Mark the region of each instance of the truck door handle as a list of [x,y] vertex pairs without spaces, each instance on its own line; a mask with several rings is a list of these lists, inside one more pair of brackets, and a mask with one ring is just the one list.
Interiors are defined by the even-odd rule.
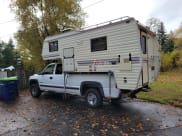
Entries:
[[50,79],[53,79],[53,77],[50,77]]

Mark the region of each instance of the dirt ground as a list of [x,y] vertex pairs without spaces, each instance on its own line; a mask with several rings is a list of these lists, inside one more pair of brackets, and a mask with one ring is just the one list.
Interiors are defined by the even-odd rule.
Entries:
[[117,105],[112,105],[107,102],[104,102],[103,106],[99,108],[95,109],[89,108],[85,103],[83,98],[77,97],[72,97],[64,101],[62,96],[59,94],[44,93],[40,98],[36,99],[31,97],[28,91],[21,91],[19,97],[15,101],[7,102],[0,101],[0,135],[5,136],[27,136],[31,135],[36,136],[65,136],[63,135],[70,136],[86,136],[84,135],[93,136],[104,135],[113,136],[177,136],[181,136],[182,132],[182,109],[174,107],[167,105],[163,105],[155,103],[152,103],[136,99],[132,100],[124,100],[121,104]]

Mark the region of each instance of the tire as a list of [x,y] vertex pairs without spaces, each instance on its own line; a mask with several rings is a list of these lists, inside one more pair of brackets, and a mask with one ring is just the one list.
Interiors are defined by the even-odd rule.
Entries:
[[89,88],[86,92],[85,99],[87,103],[88,106],[94,108],[98,107],[102,105],[102,97],[97,89],[91,88]]
[[30,90],[32,97],[38,98],[41,94],[41,89],[40,91],[39,87],[37,83],[34,83],[30,85]]

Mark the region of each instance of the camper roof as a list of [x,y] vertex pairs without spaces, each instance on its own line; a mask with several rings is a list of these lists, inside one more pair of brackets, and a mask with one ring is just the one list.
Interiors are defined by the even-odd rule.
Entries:
[[67,29],[62,31],[62,33],[57,35],[51,36],[46,37],[45,41],[50,41],[56,39],[65,37],[70,36],[77,34],[81,32],[84,32],[92,30],[101,28],[111,26],[109,25],[114,25],[120,23],[130,23],[132,21],[136,21],[138,25],[138,27],[144,31],[153,35],[155,35],[155,33],[153,32],[147,27],[143,25],[136,20],[132,17],[125,16],[120,18],[119,18],[105,22],[98,24],[90,26],[85,27],[79,30]]
[[51,36],[46,37],[45,41],[49,41],[55,39],[69,36],[80,33],[80,31],[78,30],[72,30],[64,32],[63,33]]

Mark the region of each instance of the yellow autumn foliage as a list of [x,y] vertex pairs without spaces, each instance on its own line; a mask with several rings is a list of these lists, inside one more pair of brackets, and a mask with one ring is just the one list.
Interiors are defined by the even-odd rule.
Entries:
[[182,67],[182,49],[176,49],[178,50],[174,50],[171,55],[173,60],[173,67]]
[[173,63],[172,65],[173,59],[172,61],[171,53],[161,53],[161,71],[167,71],[173,68]]
[[161,53],[161,71],[168,71],[174,68],[182,68],[182,49],[177,49],[172,52],[170,53]]
[[182,49],[182,23],[179,28],[174,32],[174,37],[175,47],[179,49],[179,48]]

